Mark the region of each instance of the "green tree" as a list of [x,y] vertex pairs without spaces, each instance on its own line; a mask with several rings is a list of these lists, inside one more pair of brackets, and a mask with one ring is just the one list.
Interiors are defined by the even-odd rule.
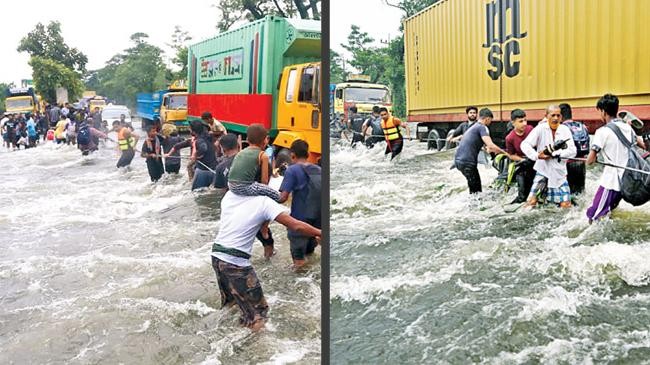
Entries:
[[320,11],[319,7],[321,0],[219,0],[214,6],[219,12],[220,18],[217,24],[217,29],[221,32],[227,31],[232,25],[241,20],[253,21],[264,17],[268,15],[276,15],[284,17],[291,18],[298,16],[303,19],[320,19]]
[[26,52],[32,57],[36,56],[53,60],[63,65],[69,69],[84,72],[88,59],[83,53],[76,48],[70,48],[65,42],[61,34],[61,24],[57,21],[52,21],[46,27],[40,22],[36,25],[35,29],[28,33],[28,35],[22,38],[17,49],[20,52]]
[[79,74],[65,66],[65,65],[49,58],[38,56],[32,56],[28,64],[32,67],[33,73],[34,87],[45,99],[51,103],[56,102],[56,88],[63,87],[67,89],[69,99],[74,100],[82,94],[83,86]]
[[6,110],[5,99],[6,101],[6,90],[10,88],[14,88],[16,84],[12,83],[0,83],[0,113],[4,113]]
[[170,76],[171,79],[186,79],[188,70],[187,66],[188,58],[188,49],[187,42],[191,40],[192,38],[187,31],[184,31],[177,25],[172,36],[172,42],[168,45],[173,49],[175,53],[172,59],[173,63],[181,68],[179,71],[175,72],[170,71],[171,75]]
[[335,50],[330,50],[330,83],[339,83],[345,81],[346,77],[346,73],[343,67],[343,63],[344,61],[341,55],[334,51]]
[[362,32],[358,26],[352,24],[347,44],[341,44],[342,47],[352,54],[352,58],[349,63],[353,67],[363,74],[370,76],[372,82],[378,82],[386,71],[387,55],[386,49],[371,46],[375,40],[369,36],[367,32]]
[[114,56],[107,62],[104,68],[88,72],[85,79],[87,89],[95,88],[99,95],[104,95],[130,107],[134,107],[136,103],[136,94],[140,92],[152,92],[166,87],[172,76],[166,68],[162,57],[163,51],[158,47],[147,42],[148,34],[139,32],[130,36],[133,46]]

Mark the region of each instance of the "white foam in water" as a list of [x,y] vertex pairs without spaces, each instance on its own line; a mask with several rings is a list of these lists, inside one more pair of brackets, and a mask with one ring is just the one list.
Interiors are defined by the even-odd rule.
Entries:
[[343,301],[357,301],[362,303],[366,303],[383,294],[390,294],[399,288],[408,287],[419,287],[446,281],[455,273],[462,272],[463,267],[461,262],[456,262],[435,272],[429,271],[419,274],[410,273],[389,277],[372,278],[365,275],[350,277],[341,277],[333,276],[331,279],[331,298],[338,298]]
[[607,280],[605,269],[609,267],[609,272],[614,272],[629,285],[636,286],[644,286],[650,284],[650,266],[645,258],[650,257],[650,243],[632,245],[613,242],[608,242],[591,246],[572,246],[570,238],[565,240],[569,242],[562,243],[563,239],[555,239],[545,245],[550,249],[539,256],[522,260],[522,267],[534,267],[540,272],[545,273],[553,266],[559,264],[571,275],[576,279],[595,285],[602,285]]
[[585,298],[589,295],[584,293],[569,292],[563,288],[555,286],[548,289],[534,298],[514,298],[515,301],[523,304],[523,308],[518,316],[519,319],[528,320],[545,316],[553,312],[559,312],[565,315],[572,316],[577,315],[577,310],[578,306],[585,304]]
[[149,328],[151,324],[151,322],[150,320],[146,320],[139,329],[134,332],[138,333],[142,333],[146,332]]
[[191,314],[193,313],[201,317],[217,311],[213,308],[208,306],[199,300],[192,302],[177,303],[149,297],[144,299],[130,298],[121,298],[121,305],[128,308],[134,307],[142,309],[152,310],[156,313],[163,312],[170,316],[173,316],[179,314]]

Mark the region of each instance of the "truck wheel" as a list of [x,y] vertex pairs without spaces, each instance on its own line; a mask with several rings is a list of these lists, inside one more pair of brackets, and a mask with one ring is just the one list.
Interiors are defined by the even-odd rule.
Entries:
[[445,145],[443,144],[439,144],[440,140],[440,136],[437,130],[435,129],[431,129],[433,130],[430,130],[427,136],[427,149],[430,150],[435,149],[439,150]]
[[286,169],[291,163],[291,153],[288,149],[283,147],[279,147],[279,151],[276,153],[275,160],[275,167],[279,169],[280,175],[284,176],[284,173]]
[[[457,143],[453,142],[446,142],[446,149],[451,149],[457,146]],[[451,129],[447,134],[447,138],[449,139],[453,134],[455,131],[455,129]]]

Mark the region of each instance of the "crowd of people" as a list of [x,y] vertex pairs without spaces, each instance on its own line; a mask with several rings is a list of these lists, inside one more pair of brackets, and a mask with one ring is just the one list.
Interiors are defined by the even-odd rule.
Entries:
[[[94,132],[91,138],[94,142],[88,141],[85,134],[88,131],[81,127],[86,125],[96,132],[109,133],[108,123],[102,119],[100,108],[96,108],[92,111],[84,108],[76,109],[68,103],[56,105],[46,105],[44,112],[24,113],[15,113],[5,112],[0,122],[0,128],[2,132],[4,146],[9,150],[18,150],[22,147],[26,149],[35,147],[46,140],[53,141],[58,144],[78,145],[81,150],[87,152],[96,149],[99,134]],[[78,136],[81,132],[82,140],[78,142]],[[123,114],[120,121],[125,122],[125,118]],[[90,150],[83,148],[86,146],[91,146]]]
[[628,158],[625,142],[617,138],[616,131],[620,131],[630,143],[645,149],[644,141],[634,130],[640,131],[644,124],[631,113],[626,111],[619,113],[619,100],[615,95],[607,94],[598,100],[596,107],[604,126],[597,129],[592,142],[584,124],[573,120],[571,106],[567,104],[549,105],[545,111],[545,117],[534,127],[527,125],[526,112],[518,108],[511,112],[511,130],[505,138],[505,149],[495,145],[490,136],[489,127],[494,117],[488,107],[478,111],[476,107],[467,107],[468,120],[467,127],[451,140],[459,142],[454,159],[454,165],[466,179],[470,194],[482,192],[481,178],[477,167],[479,153],[484,150],[490,153],[504,157],[507,179],[517,183],[518,194],[513,203],[534,208],[540,202],[554,204],[564,208],[574,205],[572,197],[583,193],[585,188],[586,166],[595,163],[599,154],[603,158],[605,166],[599,182],[600,185],[586,214],[590,223],[608,215],[621,202],[620,183]]
[[[585,192],[586,166],[597,162],[597,155],[601,156],[605,165],[594,199],[586,214],[590,223],[608,215],[621,201],[621,182],[628,156],[627,142],[645,149],[645,142],[639,135],[644,124],[629,111],[619,111],[619,100],[615,95],[607,94],[598,100],[596,107],[604,126],[597,130],[591,144],[589,132],[583,123],[574,120],[570,104],[549,105],[545,111],[545,116],[535,127],[528,125],[526,113],[523,109],[513,109],[505,138],[505,146],[499,146],[491,139],[489,127],[495,117],[489,108],[466,107],[467,120],[456,127],[445,139],[447,148],[456,148],[453,166],[465,177],[470,194],[482,192],[482,182],[478,167],[483,152],[493,155],[493,165],[499,170],[498,183],[508,187],[517,185],[518,193],[512,204],[533,207],[540,203],[550,203],[566,208],[575,204],[574,197]],[[362,142],[371,149],[381,140],[386,142],[385,154],[394,158],[402,151],[404,137],[400,128],[404,127],[409,136],[408,126],[390,114],[386,108],[375,106],[368,118],[358,114],[356,106],[351,106],[344,126],[352,136],[350,140],[353,148]],[[619,134],[625,136],[622,141]]]
[[[183,159],[187,159],[187,170],[192,189],[214,188],[222,191],[220,227],[212,247],[211,258],[224,306],[238,304],[242,313],[240,320],[242,324],[256,330],[262,328],[267,317],[269,308],[251,261],[253,245],[257,237],[264,247],[264,256],[269,260],[274,254],[274,239],[268,223],[275,221],[288,228],[289,249],[295,271],[304,271],[307,256],[313,253],[320,242],[321,211],[320,166],[308,162],[309,146],[305,141],[295,140],[290,148],[291,162],[289,166],[276,166],[274,148],[269,143],[268,131],[260,124],[251,124],[246,132],[248,146],[244,148],[241,135],[229,134],[224,126],[207,111],[202,114],[201,119],[190,122],[190,138],[182,138],[175,126],[158,122],[145,126],[144,140],[138,150],[138,135],[124,117],[114,122],[110,131],[106,121],[102,121],[99,107],[91,114],[84,110],[76,110],[66,104],[48,107],[45,114],[6,115],[2,120],[3,135],[7,149],[29,148],[38,145],[41,136],[58,144],[76,145],[84,156],[98,150],[100,139],[109,139],[108,133],[114,131],[117,135],[117,147],[121,153],[116,168],[129,168],[137,152],[144,158],[151,181],[156,183],[165,174],[179,174]],[[279,176],[281,170],[285,174],[278,191],[268,185],[272,176]],[[189,157],[181,156],[180,150],[190,148]],[[291,210],[283,205],[291,196]]]
[[350,139],[353,149],[359,144],[364,144],[367,148],[371,149],[378,143],[382,141],[386,141],[385,155],[391,155],[391,161],[400,154],[404,145],[404,136],[400,128],[406,129],[406,135],[409,136],[410,132],[408,125],[392,115],[386,107],[373,106],[372,113],[366,118],[359,114],[356,106],[351,106],[348,110],[348,115],[345,121],[345,127],[352,136]]

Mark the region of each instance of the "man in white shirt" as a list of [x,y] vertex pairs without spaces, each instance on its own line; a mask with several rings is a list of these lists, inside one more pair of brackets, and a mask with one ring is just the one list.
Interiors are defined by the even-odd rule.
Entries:
[[274,220],[295,232],[308,237],[315,237],[319,242],[321,234],[321,230],[290,216],[287,208],[264,196],[240,196],[228,191],[221,200],[221,211],[220,228],[212,248],[212,265],[217,277],[223,306],[236,303],[240,308],[242,312],[239,323],[254,330],[258,330],[262,328],[267,317],[268,305],[264,297],[260,283],[252,266],[250,259],[256,234],[264,222]]
[[[623,120],[616,117],[618,112],[619,100],[615,95],[607,94],[598,100],[597,106],[601,119],[607,124],[597,130],[586,163],[590,165],[596,162],[597,155],[601,154],[604,162],[621,166],[627,165],[628,157],[628,148],[621,142],[612,128],[617,128],[630,143],[639,141],[631,126]],[[595,195],[591,206],[587,210],[586,214],[590,223],[603,218],[618,206],[622,197],[620,191],[620,180],[625,170],[609,166],[605,166],[599,182],[599,186]]]
[[564,208],[571,207],[570,190],[567,179],[566,159],[576,156],[576,148],[573,142],[571,130],[566,126],[561,124],[561,112],[558,105],[550,105],[546,110],[546,123],[540,122],[521,143],[521,149],[530,160],[536,161],[534,167],[536,173],[526,206],[535,206],[539,200],[555,203]]

